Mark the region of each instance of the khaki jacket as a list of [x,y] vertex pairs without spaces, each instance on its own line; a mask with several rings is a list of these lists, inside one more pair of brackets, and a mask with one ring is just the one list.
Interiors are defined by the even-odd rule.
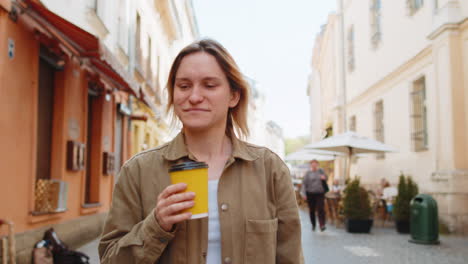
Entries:
[[[254,146],[233,138],[233,153],[227,163],[219,181],[218,192],[219,215],[221,235],[222,258],[218,263],[303,263],[301,243],[301,226],[291,178],[287,167],[278,156],[266,148]],[[170,183],[168,168],[182,158],[197,159],[187,151],[182,132],[173,141],[160,147],[138,154],[123,165],[113,195],[112,203],[104,228],[99,247],[99,252],[102,263],[163,263],[188,264],[205,263],[208,244],[208,218],[187,221],[177,224],[174,232],[165,232],[159,225],[154,215],[154,210],[158,196]]]

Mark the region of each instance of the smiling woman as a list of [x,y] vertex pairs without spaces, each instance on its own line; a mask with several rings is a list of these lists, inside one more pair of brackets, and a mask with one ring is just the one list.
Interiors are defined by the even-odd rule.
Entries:
[[[183,125],[181,133],[168,144],[140,153],[127,162],[122,168],[115,189],[111,208],[104,229],[99,248],[102,263],[298,263],[302,263],[301,232],[297,205],[288,168],[279,157],[266,148],[254,146],[240,140],[238,136],[248,136],[247,124],[248,86],[232,57],[220,44],[212,40],[202,40],[185,47],[176,58],[171,68],[168,81],[168,110],[172,110]],[[172,184],[168,171],[173,165],[193,161],[208,167],[208,181],[195,183],[207,187],[208,193],[186,191],[189,183]],[[205,197],[207,193],[209,202],[208,217],[194,217],[187,210],[195,207],[195,197]]]
[[225,127],[228,116],[228,109],[232,109],[238,104],[240,97],[240,91],[231,91],[229,88],[229,83],[221,68],[213,56],[203,52],[198,52],[186,56],[180,65],[176,75],[175,87],[173,89],[173,105],[176,115],[181,119],[185,129],[207,129],[211,127],[219,126]]
[[177,113],[178,108],[175,104],[174,98],[177,90],[183,90],[189,88],[193,88],[194,85],[201,85],[207,88],[214,88],[211,90],[223,91],[230,90],[232,98],[238,102],[233,106],[229,105],[228,112],[226,116],[227,125],[226,129],[229,134],[233,135],[234,130],[242,137],[246,137],[250,134],[247,124],[247,114],[249,95],[249,90],[248,85],[234,60],[224,47],[212,40],[205,40],[194,43],[188,46],[181,51],[175,59],[170,72],[167,85],[169,97],[167,110],[175,109],[177,117],[182,118]]

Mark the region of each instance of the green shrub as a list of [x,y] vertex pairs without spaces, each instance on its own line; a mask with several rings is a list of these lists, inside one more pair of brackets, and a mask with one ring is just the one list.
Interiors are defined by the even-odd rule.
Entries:
[[409,176],[405,177],[402,173],[399,178],[398,189],[398,194],[395,200],[394,209],[393,213],[394,213],[395,220],[400,221],[409,221],[410,217],[410,203],[413,198],[418,194],[418,186]]
[[364,188],[360,186],[360,182],[359,178],[355,178],[354,180],[350,181],[347,185],[343,202],[344,214],[347,219],[360,220],[366,220],[370,219],[372,213],[369,198],[369,196],[367,192]]

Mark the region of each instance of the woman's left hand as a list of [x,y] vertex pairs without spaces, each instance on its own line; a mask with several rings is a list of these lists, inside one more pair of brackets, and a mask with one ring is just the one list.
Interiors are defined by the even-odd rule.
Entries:
[[321,180],[326,180],[326,178],[324,174],[320,174],[322,175],[320,176]]

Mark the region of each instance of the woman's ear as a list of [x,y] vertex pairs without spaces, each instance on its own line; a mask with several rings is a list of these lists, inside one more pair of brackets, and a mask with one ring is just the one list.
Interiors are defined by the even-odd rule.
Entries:
[[236,107],[239,102],[240,98],[240,92],[238,91],[231,91],[230,96],[229,107],[232,108]]

